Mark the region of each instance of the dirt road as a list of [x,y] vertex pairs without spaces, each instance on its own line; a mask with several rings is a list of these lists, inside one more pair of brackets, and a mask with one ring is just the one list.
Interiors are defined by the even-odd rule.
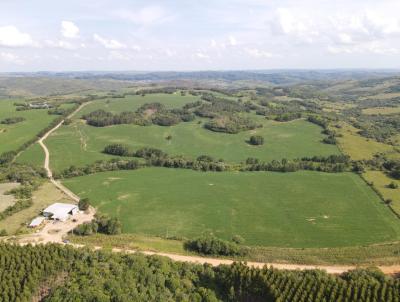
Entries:
[[[54,127],[51,129],[40,138],[38,142],[39,144],[42,148],[45,154],[45,156],[44,167],[47,173],[47,175],[49,179],[57,188],[63,192],[72,199],[77,202],[79,201],[79,197],[59,182],[53,178],[53,174],[50,168],[50,154],[48,149],[44,142],[50,135],[60,127],[62,126],[65,120],[66,119],[64,119]],[[92,102],[87,102],[82,104],[66,118],[71,118],[85,106]]]

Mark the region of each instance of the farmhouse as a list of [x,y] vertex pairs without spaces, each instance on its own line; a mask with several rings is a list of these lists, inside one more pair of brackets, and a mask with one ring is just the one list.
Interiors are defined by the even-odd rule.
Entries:
[[77,205],[60,203],[55,203],[43,210],[43,216],[54,220],[64,221],[68,220],[71,216],[76,214],[79,210]]

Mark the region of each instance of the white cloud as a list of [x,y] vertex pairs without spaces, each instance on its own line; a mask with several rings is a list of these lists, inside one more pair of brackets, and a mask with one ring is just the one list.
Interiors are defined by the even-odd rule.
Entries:
[[117,60],[128,61],[132,59],[129,55],[118,51],[110,51],[108,57],[109,60]]
[[105,48],[110,49],[123,49],[128,47],[124,44],[114,39],[107,39],[97,34],[94,34],[93,37],[94,40],[104,46]]
[[67,41],[61,40],[54,41],[50,40],[45,40],[45,45],[52,48],[56,48],[68,50],[75,50],[79,48],[85,48],[85,44],[82,43],[78,45],[73,44]]
[[194,55],[196,58],[203,59],[208,59],[210,58],[209,55],[208,55],[203,52],[199,51],[194,54]]
[[230,35],[228,39],[229,43],[229,45],[234,46],[236,46],[238,44],[237,40],[234,36]]
[[62,21],[61,24],[61,33],[63,37],[68,38],[77,38],[79,35],[79,29],[73,22],[69,21]]
[[371,43],[366,43],[359,45],[360,44],[355,45],[333,46],[327,46],[327,50],[329,53],[337,55],[342,54],[364,54],[387,55],[395,55],[400,53],[400,48],[397,48],[383,45],[378,42],[369,42]]
[[118,10],[113,13],[118,17],[127,20],[136,24],[147,26],[151,25],[160,24],[172,20],[174,17],[168,13],[166,10],[159,6],[148,6],[140,9],[136,11],[124,10]]
[[257,58],[272,58],[274,55],[271,53],[267,51],[258,49],[256,48],[247,48],[246,47],[245,52],[252,57]]
[[30,35],[26,33],[24,33],[20,31],[14,26],[2,26],[4,27],[0,27],[0,46],[13,47],[35,46],[36,46],[36,43],[34,43]]
[[6,62],[6,63],[10,63],[19,65],[23,65],[24,63],[18,56],[9,52],[0,52],[0,60]]

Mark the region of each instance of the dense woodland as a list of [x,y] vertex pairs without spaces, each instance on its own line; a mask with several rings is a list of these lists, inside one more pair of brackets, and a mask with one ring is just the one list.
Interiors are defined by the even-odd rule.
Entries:
[[0,244],[0,302],[21,301],[113,301],[233,301],[308,301],[312,302],[377,301],[386,302],[399,301],[400,293],[400,280],[384,276],[379,270],[354,270],[339,276],[329,275],[322,271],[286,271],[269,268],[259,269],[251,268],[239,263],[227,266],[212,267],[208,265],[196,265],[171,261],[166,258],[155,256],[112,254],[108,252],[83,250],[60,245],[18,246]]

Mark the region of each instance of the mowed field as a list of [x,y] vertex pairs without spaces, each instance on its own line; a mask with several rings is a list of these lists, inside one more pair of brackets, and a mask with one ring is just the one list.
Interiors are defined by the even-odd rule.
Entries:
[[[304,120],[298,120],[286,123],[282,123],[266,120],[254,115],[253,118],[263,124],[262,128],[237,134],[216,133],[203,128],[204,120],[198,119],[188,123],[182,123],[169,127],[156,126],[119,125],[100,128],[86,125],[83,120],[75,119],[72,124],[60,128],[47,139],[46,143],[51,153],[51,167],[57,172],[72,165],[82,166],[97,160],[108,159],[113,157],[101,153],[106,145],[114,143],[126,144],[134,150],[144,147],[152,147],[160,149],[172,155],[182,155],[193,158],[202,155],[211,155],[217,159],[221,158],[229,162],[236,162],[245,161],[247,157],[255,157],[264,161],[279,160],[283,158],[292,159],[306,156],[340,154],[336,146],[322,143],[321,128]],[[183,97],[179,95],[150,95],[144,97],[138,96],[125,99],[114,99],[107,104],[107,101],[95,102],[85,107],[81,115],[101,108],[108,111],[118,112],[126,110],[134,110],[142,104],[158,100],[170,107],[181,107],[186,101],[193,101],[192,97]],[[22,155],[20,161],[35,163],[41,155],[40,149],[33,147]],[[265,144],[261,146],[252,146],[245,142],[254,134],[264,136]],[[165,139],[169,135],[173,136],[171,140]]]
[[25,118],[25,121],[19,123],[8,125],[0,124],[0,154],[4,152],[15,150],[28,141],[33,138],[55,118],[56,116],[48,114],[46,109],[40,110],[16,111],[16,107],[12,104],[20,100],[0,100],[0,121],[6,118],[13,117],[21,117]]
[[122,221],[124,233],[129,233],[162,236],[182,236],[191,238],[210,231],[222,238],[229,239],[235,234],[244,237],[246,245],[254,245],[288,247],[329,247],[361,245],[400,239],[400,228],[397,219],[370,188],[356,174],[350,173],[333,174],[314,172],[276,173],[270,172],[236,172],[206,173],[189,170],[158,168],[147,168],[133,171],[108,172],[65,180],[63,184],[82,197],[89,197],[100,212],[119,217]]

